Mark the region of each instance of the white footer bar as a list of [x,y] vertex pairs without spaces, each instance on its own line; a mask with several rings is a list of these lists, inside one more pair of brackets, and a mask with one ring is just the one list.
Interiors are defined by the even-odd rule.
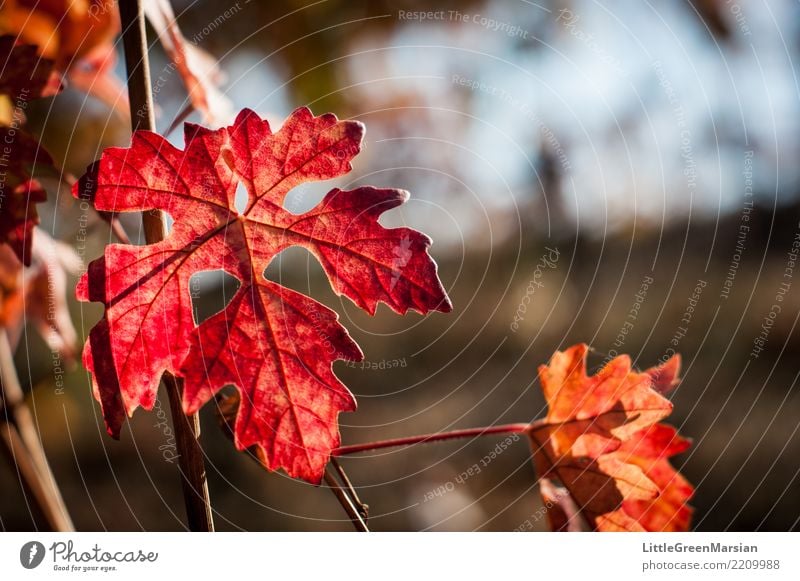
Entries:
[[520,579],[535,581],[542,579],[607,579],[622,580],[659,579],[800,579],[800,536],[795,533],[592,534],[494,533],[237,533],[193,534],[186,533],[0,533],[0,579],[110,579],[118,580],[169,579],[174,581],[268,579],[385,580],[419,581],[445,579],[490,581]]

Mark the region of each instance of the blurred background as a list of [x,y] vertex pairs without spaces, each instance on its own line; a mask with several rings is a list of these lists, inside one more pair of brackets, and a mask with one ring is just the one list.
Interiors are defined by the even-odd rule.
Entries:
[[[359,400],[358,412],[341,416],[343,444],[460,428],[531,420],[546,413],[535,370],[556,350],[581,341],[591,345],[593,371],[617,353],[628,353],[640,369],[657,364],[676,350],[684,359],[683,381],[671,396],[676,408],[670,419],[695,445],[674,461],[696,487],[694,527],[698,530],[791,530],[800,527],[799,356],[800,279],[793,281],[792,243],[800,233],[800,87],[798,77],[800,5],[792,0],[753,1],[701,0],[660,3],[633,1],[377,1],[187,2],[172,2],[185,37],[217,58],[226,78],[220,87],[236,109],[249,106],[278,125],[298,105],[363,121],[368,131],[352,173],[337,181],[303,186],[290,193],[286,207],[298,213],[313,207],[330,188],[370,184],[408,189],[412,200],[381,219],[386,226],[404,224],[426,232],[454,307],[452,314],[395,316],[384,304],[373,318],[333,293],[318,264],[304,251],[287,251],[269,268],[271,277],[332,307],[366,354],[366,365],[337,362],[334,370]],[[178,530],[186,526],[177,466],[169,460],[168,408],[165,395],[155,412],[137,412],[118,443],[107,436],[81,364],[73,364],[62,393],[54,388],[51,353],[34,330],[26,329],[16,357],[55,474],[79,530]],[[361,454],[341,461],[369,510],[372,530],[545,530],[527,443],[517,441],[468,479],[458,477],[495,448],[499,439],[483,438]],[[210,490],[219,530],[352,530],[331,492],[267,472],[231,447],[209,406],[201,412]],[[76,176],[107,146],[128,144],[128,121],[81,93],[70,89],[29,109],[29,124],[61,165]],[[160,48],[154,47],[150,57],[160,130],[165,131],[186,104],[186,91]],[[36,527],[14,473],[5,462],[0,465],[0,523],[6,531]],[[43,211],[42,228],[76,248],[80,212],[65,189]],[[222,276],[204,277],[198,310],[211,314],[225,303]],[[103,222],[93,222],[80,258],[85,262],[99,256],[110,235]],[[78,305],[69,293],[72,316],[82,338],[101,315],[97,305]],[[139,222],[126,216],[125,227],[135,237]],[[169,138],[180,147],[182,138],[177,130]]]

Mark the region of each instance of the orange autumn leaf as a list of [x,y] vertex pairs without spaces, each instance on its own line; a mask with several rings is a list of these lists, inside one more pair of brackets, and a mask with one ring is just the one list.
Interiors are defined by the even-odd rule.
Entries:
[[122,115],[127,116],[128,109],[127,96],[123,83],[113,74],[116,57],[114,41],[120,30],[120,24],[116,3],[112,0],[6,0],[0,7],[0,33],[14,35],[19,41],[37,46],[40,56],[53,61],[56,71],[65,76],[71,85],[101,100]]
[[684,477],[673,468],[669,461],[670,457],[686,451],[691,445],[690,441],[679,436],[675,428],[665,424],[657,424],[649,428],[636,433],[632,438],[624,442],[614,454],[623,461],[639,466],[645,474],[659,489],[658,497],[646,500],[628,500],[623,503],[624,511],[640,523],[646,531],[685,531],[689,529],[693,510],[687,503],[693,494],[694,488]]
[[[113,74],[116,61],[115,40],[121,29],[117,5],[113,0],[7,0],[0,5],[0,34],[7,34],[24,43],[37,46],[39,56],[53,61],[56,71],[65,76],[71,86],[100,100],[126,119],[129,107],[124,83]],[[186,114],[195,109],[201,112],[207,122],[219,123],[228,121],[233,112],[230,102],[217,88],[223,77],[222,71],[213,57],[185,39],[177,25],[172,7],[167,0],[144,0],[143,7],[177,73],[187,90],[191,104]]]
[[13,34],[22,42],[39,46],[39,55],[54,61],[58,69],[64,71],[81,59],[95,52],[101,47],[112,45],[115,37],[120,28],[116,5],[113,0],[6,0],[0,9],[0,26],[4,33]]
[[[564,487],[591,528],[602,531],[648,531],[657,521],[649,517],[655,513],[655,500],[660,498],[663,486],[649,477],[652,465],[622,446],[627,442],[640,442],[643,433],[672,412],[672,404],[655,389],[666,390],[676,382],[679,360],[675,357],[660,367],[643,372],[632,371],[630,358],[624,355],[611,360],[598,374],[588,377],[586,367],[587,345],[580,344],[553,355],[549,365],[539,366],[539,378],[549,408],[545,420],[532,423],[528,430],[538,475]],[[659,508],[673,506],[679,510],[674,504],[660,503]]]

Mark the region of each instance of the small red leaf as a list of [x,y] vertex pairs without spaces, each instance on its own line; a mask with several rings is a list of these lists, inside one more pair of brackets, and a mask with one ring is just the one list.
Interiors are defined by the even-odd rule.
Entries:
[[[84,363],[91,372],[110,433],[118,435],[123,417],[141,406],[151,409],[161,375],[166,371],[184,377],[184,409],[192,414],[225,385],[234,384],[241,393],[240,411],[235,423],[235,443],[241,449],[260,445],[266,466],[315,483],[320,481],[331,450],[339,444],[337,413],[356,409],[353,397],[331,371],[335,359],[362,359],[361,352],[330,309],[311,299],[267,280],[263,274],[272,258],[289,246],[304,246],[319,259],[335,290],[373,314],[380,300],[398,312],[451,310],[427,250],[430,240],[408,228],[385,229],[377,221],[383,212],[406,201],[405,191],[362,187],[351,191],[331,190],[317,207],[300,216],[283,209],[283,201],[290,189],[305,181],[330,179],[346,173],[359,150],[364,126],[329,115],[315,117],[303,107],[294,112],[276,134],[251,110],[242,111],[232,126],[214,131],[186,124],[184,151],[175,148],[159,135],[137,131],[129,149],[108,148],[91,175],[75,186],[74,194],[94,201],[97,210],[112,212],[163,210],[174,218],[172,230],[164,241],[146,246],[108,245],[104,257],[93,262],[78,286],[78,298],[105,303],[105,317],[92,331],[84,352]],[[225,309],[198,325],[193,320],[188,281],[195,272],[221,268],[238,279],[242,285]],[[250,199],[241,215],[234,207],[237,180],[245,185]],[[408,249],[399,262],[398,247]]]

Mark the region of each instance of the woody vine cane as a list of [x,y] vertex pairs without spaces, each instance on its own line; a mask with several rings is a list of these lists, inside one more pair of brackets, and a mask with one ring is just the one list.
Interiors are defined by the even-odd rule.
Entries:
[[[207,483],[204,456],[199,443],[200,427],[197,414],[185,415],[181,407],[181,383],[179,379],[166,372],[162,378],[166,388],[176,436],[176,446],[180,455],[179,465],[189,529],[195,531],[214,531],[213,517]],[[131,113],[131,132],[143,129],[155,132],[155,127],[144,16],[140,0],[121,0],[119,4]],[[166,220],[163,211],[142,212],[142,222],[146,243],[154,243],[163,240],[166,234]]]

